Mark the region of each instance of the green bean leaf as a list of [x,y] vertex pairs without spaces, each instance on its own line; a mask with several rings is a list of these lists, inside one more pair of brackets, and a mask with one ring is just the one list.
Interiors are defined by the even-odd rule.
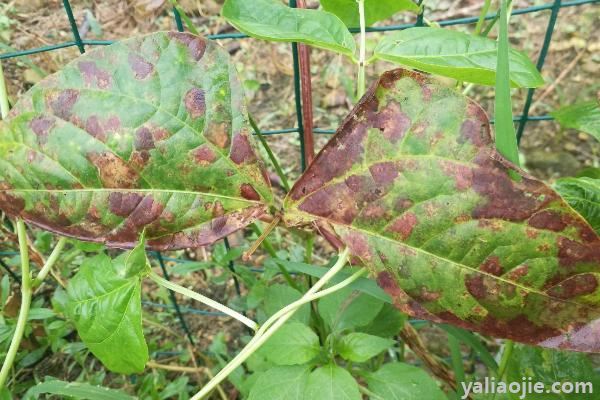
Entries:
[[288,42],[298,42],[343,54],[350,57],[354,56],[356,46],[353,37],[344,24],[338,17],[331,13],[319,10],[301,9],[296,9],[285,6],[279,0],[256,0],[252,1],[240,0],[226,0],[222,10],[223,17],[238,30],[253,37],[269,41]]
[[560,179],[555,183],[554,187],[561,195],[582,217],[586,219],[595,231],[600,235],[600,179],[583,177],[581,178],[566,178]]
[[595,100],[562,107],[550,114],[565,128],[575,129],[589,134],[599,140],[600,140],[600,106],[599,101],[593,101]]
[[[120,373],[134,373],[143,371],[149,356],[142,329],[141,290],[141,274],[127,275],[128,271],[132,271],[131,267],[123,268],[128,264],[119,258],[113,261],[104,253],[84,261],[78,272],[70,281],[67,288],[68,299],[66,314],[74,323],[81,338],[90,350],[109,370]],[[135,258],[124,256],[129,261]],[[145,266],[145,261],[141,264]]]
[[20,99],[11,112],[8,123],[0,127],[0,209],[47,230],[86,241],[106,243],[110,247],[131,248],[135,246],[141,233],[145,230],[148,248],[159,250],[204,246],[248,225],[267,212],[273,200],[268,179],[249,130],[241,86],[227,52],[216,43],[187,33],[159,32],[94,49],[76,59],[54,75],[45,78]]
[[[400,69],[387,72],[374,84],[288,194],[284,202],[284,220],[288,226],[314,226],[338,248],[349,247],[352,263],[365,265],[400,310],[414,317],[447,323],[486,334],[541,346],[600,353],[600,238],[590,225],[552,188],[507,161],[495,148],[488,119],[481,107],[454,89],[443,85],[431,77]],[[335,325],[337,307],[324,307],[336,293],[318,301],[321,314],[330,327]],[[375,307],[371,306],[356,314],[363,317]]]
[[[497,42],[490,39],[441,28],[423,27],[416,27],[386,35],[375,50],[375,57],[384,60],[410,67],[418,70],[452,78],[462,81],[486,85],[495,85],[495,78],[497,51]],[[512,87],[538,87],[544,83],[543,78],[529,59],[524,53],[511,49],[509,54],[510,66],[510,79]]]
[[[375,23],[389,18],[400,11],[410,11],[415,13],[419,12],[420,7],[411,0],[365,0],[365,22],[368,27]],[[360,22],[357,1],[355,0],[320,0],[323,9],[336,15],[350,28],[356,28],[360,26]]]

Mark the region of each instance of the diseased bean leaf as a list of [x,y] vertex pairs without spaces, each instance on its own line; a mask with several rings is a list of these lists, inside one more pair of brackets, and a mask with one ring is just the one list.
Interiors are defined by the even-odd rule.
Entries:
[[596,232],[600,235],[600,179],[584,177],[580,178],[564,178],[557,181],[554,187],[561,195],[581,216],[585,218]]
[[[494,85],[497,60],[497,42],[494,40],[447,29],[427,27],[415,27],[386,35],[375,50],[375,57],[430,73],[448,77],[463,81],[486,85]],[[542,77],[528,57],[523,53],[510,48],[509,56],[511,85],[515,87],[540,87],[544,82]]]
[[[386,19],[401,11],[407,11],[418,12],[420,7],[411,0],[365,0],[365,22],[367,26]],[[345,25],[351,28],[356,28],[360,26],[359,14],[357,0],[320,0],[323,9],[336,15],[343,21]]]
[[213,42],[185,33],[161,32],[127,40],[91,51],[73,61],[59,72],[44,79],[27,93],[12,110],[9,121],[0,132],[0,208],[45,229],[82,240],[101,242],[114,247],[133,247],[144,228],[149,247],[159,250],[207,245],[247,225],[265,213],[272,200],[269,182],[259,159],[247,124],[242,90],[227,52]]
[[335,15],[321,10],[299,9],[287,7],[277,0],[256,0],[252,1],[240,0],[226,0],[222,10],[223,17],[238,30],[253,37],[269,41],[292,42],[298,42],[343,54],[350,57],[354,56],[356,45],[353,36],[347,29],[343,22]]
[[590,134],[598,140],[600,140],[600,101],[596,100],[590,101],[563,107],[551,113],[551,114],[563,127],[578,130]]
[[[504,160],[495,149],[487,117],[479,106],[453,89],[441,85],[424,75],[403,70],[386,72],[371,88],[294,187],[285,200],[286,222],[289,226],[316,224],[324,235],[337,246],[348,246],[355,259],[366,265],[400,310],[418,318],[453,324],[472,330],[527,343],[591,352],[600,352],[600,239],[590,226],[550,187]],[[518,180],[511,179],[509,171],[519,176]]]
[[[122,373],[142,372],[149,356],[142,329],[141,290],[141,277],[140,273],[133,275],[129,273],[134,269],[129,262],[135,258],[126,253],[113,261],[104,253],[84,261],[76,275],[71,279],[67,288],[68,300],[65,313],[74,323],[81,338],[95,356],[111,371]],[[141,266],[147,265],[145,258]]]

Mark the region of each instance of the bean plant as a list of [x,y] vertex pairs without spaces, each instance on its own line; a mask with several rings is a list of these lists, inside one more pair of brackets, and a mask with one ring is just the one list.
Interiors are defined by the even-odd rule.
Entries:
[[[365,27],[401,11],[419,13],[422,7],[408,0],[322,0],[320,10],[290,8],[275,0],[226,0],[221,14],[236,29],[260,40],[301,43],[343,55],[356,65],[357,103],[333,136],[282,199],[273,190],[254,133],[266,144],[246,108],[242,86],[228,53],[216,43],[192,33],[160,32],[131,38],[87,52],[33,87],[10,110],[4,87],[0,133],[0,203],[5,230],[17,238],[20,253],[21,307],[4,341],[0,388],[6,385],[36,306],[36,291],[72,244],[87,255],[60,295],[60,309],[87,348],[109,371],[122,374],[141,373],[149,361],[149,347],[142,328],[142,288],[147,280],[213,308],[241,322],[252,334],[238,355],[213,349],[223,368],[191,398],[226,397],[220,385],[227,377],[243,397],[251,400],[300,399],[424,399],[467,398],[459,383],[467,381],[461,357],[461,344],[472,350],[498,381],[533,377],[549,384],[554,369],[572,365],[579,380],[597,380],[584,353],[600,353],[599,306],[600,259],[599,176],[566,178],[552,187],[521,169],[511,110],[510,89],[542,86],[544,80],[525,54],[510,48],[508,38],[509,1],[501,0],[497,18],[484,27],[488,0],[473,34],[449,30],[425,20],[425,25],[385,35],[368,56]],[[210,246],[245,228],[252,228],[268,255],[262,277],[237,271],[236,276],[249,288],[244,307],[230,307],[164,278],[153,270],[149,254]],[[314,234],[324,237],[338,252],[325,266],[312,265],[310,254],[299,258],[273,248],[267,237],[277,225],[288,229],[293,240],[311,242]],[[124,393],[87,384],[47,380],[27,390],[26,399],[46,393],[83,398],[132,398]],[[413,326],[417,319],[435,322],[448,334],[452,369],[428,354]],[[561,124],[598,135],[598,103],[594,101],[555,111]],[[465,95],[473,84],[495,86],[495,136],[483,108]],[[32,250],[26,224],[55,245],[39,272],[30,270]],[[366,67],[380,59],[403,66],[385,73],[366,88]],[[439,381],[406,360],[398,335],[420,356]],[[476,333],[505,340],[499,357],[494,358]],[[243,255],[240,248],[218,252],[223,266]],[[178,274],[201,270],[208,266],[198,263],[178,268]],[[266,148],[283,182],[287,180],[270,149]],[[496,23],[499,40],[486,37]],[[452,88],[435,76],[455,79]],[[187,380],[168,390],[181,391]],[[358,28],[358,46],[350,29]],[[9,283],[2,279],[2,296]]]

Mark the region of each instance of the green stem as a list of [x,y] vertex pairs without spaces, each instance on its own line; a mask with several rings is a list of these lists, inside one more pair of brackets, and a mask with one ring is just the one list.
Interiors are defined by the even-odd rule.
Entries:
[[364,94],[366,90],[366,74],[365,70],[366,60],[366,34],[365,11],[365,6],[364,4],[365,0],[356,0],[358,4],[359,15],[360,21],[360,39],[359,58],[358,67],[357,90],[357,100],[360,100]]
[[[237,356],[232,360],[212,379],[195,395],[190,400],[201,400],[207,396],[225,379],[246,360],[271,336],[290,318],[300,306],[313,299],[315,294],[326,284],[343,268],[347,261],[349,253],[347,248],[341,252],[335,265],[313,285],[301,299],[293,303],[294,307],[289,305],[272,316],[265,323],[257,332],[255,336]],[[331,293],[330,289],[337,287],[339,288],[339,284],[322,292]]]
[[365,387],[361,385],[358,385],[358,387],[359,391],[367,396],[368,396],[369,399],[376,400],[385,400],[384,398],[374,393]]
[[18,351],[24,332],[30,309],[32,296],[32,282],[30,272],[30,264],[29,259],[28,244],[25,225],[21,219],[17,219],[17,229],[20,253],[21,257],[21,304],[18,318],[13,336],[7,353],[0,372],[0,390],[4,388],[8,375],[11,369]]
[[2,65],[0,62],[0,116],[5,120],[8,116],[9,108],[9,104],[6,83],[4,77]]
[[58,259],[67,241],[67,237],[61,237],[57,243],[51,254],[42,268],[38,274],[38,275],[33,281],[32,286],[35,287],[41,284],[47,276]]
[[[510,340],[505,340],[503,350],[499,367],[497,373],[498,381],[502,381],[505,373],[514,348],[514,342]],[[494,391],[491,396],[491,400],[495,399],[496,392]]]
[[461,382],[465,382],[465,373],[463,364],[462,359],[462,355],[460,349],[460,342],[452,335],[448,334],[448,344],[450,349],[452,365],[455,376],[458,397],[462,397],[463,394]]
[[479,35],[481,34],[485,18],[489,10],[491,4],[491,0],[485,0],[478,19],[475,29],[475,35]]
[[148,273],[148,277],[161,286],[191,298],[218,310],[238,320],[255,331],[257,330],[258,326],[255,322],[246,317],[240,313],[220,303],[200,294],[165,279],[160,276],[150,269]]
[[507,4],[509,0],[501,0],[500,20],[497,59],[496,89],[495,104],[495,127],[496,133],[495,137],[497,150],[507,159],[516,165],[519,165],[519,154],[517,140],[512,117],[512,106],[510,88],[509,54],[508,31]]
[[500,363],[498,370],[498,380],[502,380],[506,371],[508,364],[514,348],[514,342],[510,340],[505,340],[504,347]]
[[250,124],[268,155],[268,156],[274,167],[287,193],[290,191],[290,186],[288,181],[282,168],[277,159],[270,148],[257,124],[252,117],[248,114]]

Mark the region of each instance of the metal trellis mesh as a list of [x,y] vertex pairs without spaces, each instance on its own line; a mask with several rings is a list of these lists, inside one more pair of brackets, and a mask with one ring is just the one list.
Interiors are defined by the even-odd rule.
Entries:
[[[543,68],[550,45],[560,9],[588,4],[599,4],[600,0],[577,0],[567,1],[555,0],[546,4],[512,10],[512,16],[534,13],[550,10],[550,15],[543,42],[542,42],[536,66],[540,72]],[[113,41],[106,40],[85,40],[81,38],[72,10],[69,0],[63,0],[64,8],[68,18],[73,36],[73,40],[61,43],[20,51],[7,52],[0,54],[0,60],[18,57],[76,46],[81,54],[85,52],[85,46],[110,45]],[[305,167],[304,150],[304,130],[303,126],[300,81],[298,53],[297,44],[293,42],[292,47],[293,60],[296,114],[298,126],[261,132],[265,135],[270,135],[298,133],[301,147],[300,155],[301,159],[301,165]],[[215,312],[179,306],[173,292],[170,292],[171,305],[143,301],[144,306],[161,309],[172,309],[175,313],[191,344],[195,343],[183,316],[184,313],[208,316],[224,316],[219,312]],[[529,112],[535,89],[528,89],[523,109],[520,115],[513,116],[513,121],[518,122],[517,137],[520,142],[527,122],[534,121],[553,120],[550,115],[529,116]],[[366,32],[383,32],[401,30],[416,26],[423,25],[423,15],[421,12],[413,23],[376,27],[367,27]],[[477,23],[479,16],[434,21],[441,26],[463,25]],[[152,253],[152,258],[157,260],[166,279],[170,279],[165,266],[165,261],[184,263],[189,261],[180,259],[165,257],[158,253]],[[249,37],[242,33],[228,33],[222,34],[206,35],[210,39],[244,39]],[[181,16],[176,8],[172,8],[176,26],[179,31],[185,31]],[[318,134],[334,134],[335,130],[317,128],[313,131]],[[492,20],[498,17],[496,12],[485,16],[485,20]],[[12,256],[18,254],[11,252],[0,252],[0,257]],[[296,0],[289,0],[290,7],[297,7]],[[233,262],[229,262],[229,268],[233,271]],[[236,281],[236,290],[239,296],[239,286]],[[360,30],[355,28],[349,30],[354,33]],[[251,269],[255,272],[262,272],[262,269]],[[228,243],[225,239],[225,248],[230,248]],[[421,321],[411,320],[413,324]]]

